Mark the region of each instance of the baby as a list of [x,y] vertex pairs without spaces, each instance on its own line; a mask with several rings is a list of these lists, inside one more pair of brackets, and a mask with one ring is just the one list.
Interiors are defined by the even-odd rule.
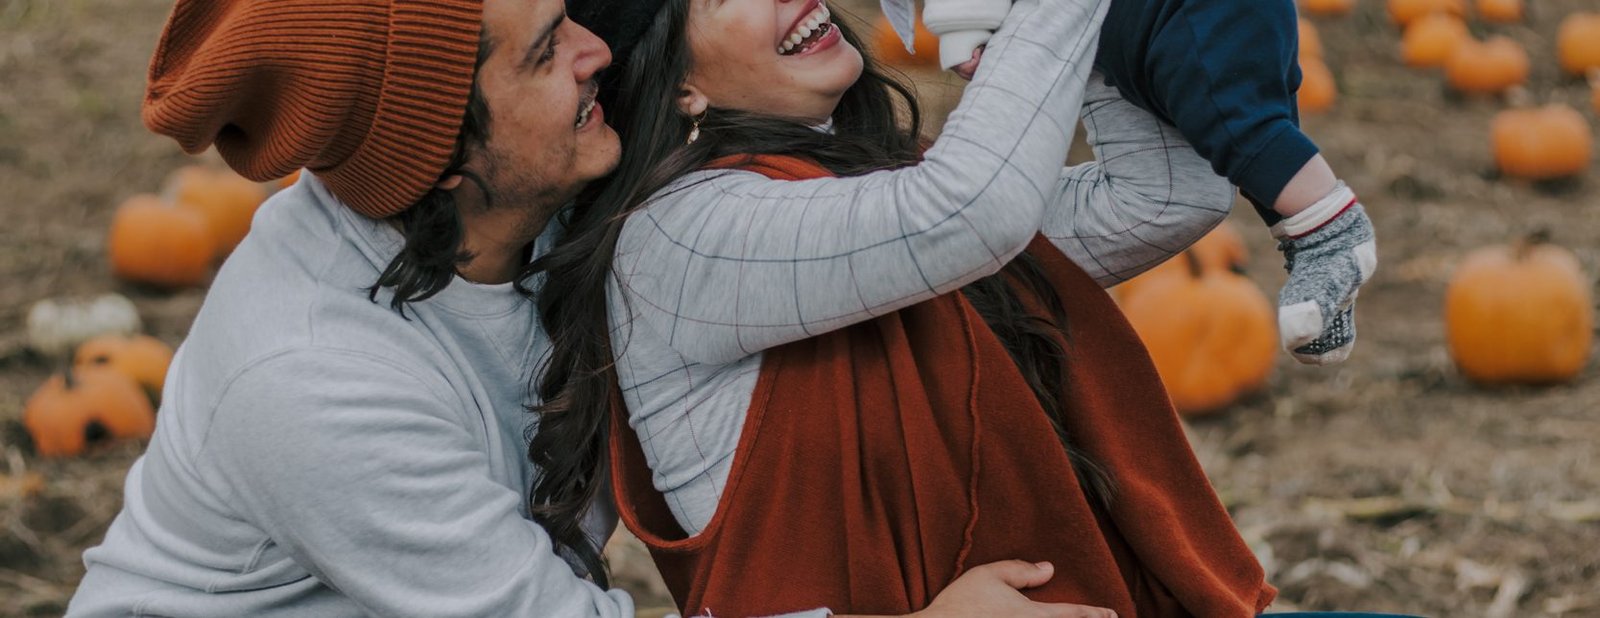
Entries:
[[[1280,339],[1297,360],[1310,364],[1337,363],[1347,358],[1355,340],[1353,306],[1360,286],[1370,278],[1377,264],[1373,226],[1352,191],[1336,177],[1314,143],[1299,129],[1296,96],[1301,77],[1297,61],[1297,24],[1293,0],[1111,0],[1102,29],[1094,68],[1128,100],[1176,127],[1192,146],[1252,202],[1279,242],[1290,275],[1279,297]],[[1010,10],[1010,0],[926,0],[922,21],[940,37],[940,64],[971,79],[985,43]],[[881,0],[885,12],[905,38],[914,17],[912,0]]]

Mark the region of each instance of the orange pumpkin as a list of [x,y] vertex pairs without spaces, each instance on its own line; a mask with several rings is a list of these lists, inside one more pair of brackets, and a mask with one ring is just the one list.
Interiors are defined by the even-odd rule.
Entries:
[[1336,17],[1348,14],[1353,8],[1356,0],[1300,0],[1299,5],[1304,13],[1326,17]]
[[1483,248],[1469,254],[1454,273],[1446,292],[1445,319],[1451,356],[1464,375],[1475,382],[1493,384],[1562,382],[1574,378],[1587,364],[1593,337],[1594,313],[1590,279],[1583,273],[1575,256],[1566,249],[1546,243],[1540,234],[1513,245]]
[[[1241,272],[1248,261],[1248,249],[1243,237],[1236,226],[1229,222],[1225,221],[1194,244],[1189,250],[1200,262],[1202,268],[1210,270]],[[1175,263],[1175,259],[1167,263]]]
[[218,257],[225,257],[247,235],[254,213],[267,196],[262,186],[229,170],[198,166],[186,166],[174,172],[168,181],[168,192],[173,202],[180,207],[195,210],[203,215],[211,228]]
[[148,438],[154,430],[155,413],[148,398],[133,379],[110,367],[84,367],[70,369],[49,379],[36,390],[26,403],[23,412],[23,424],[31,436],[38,454],[47,457],[71,456],[80,454],[91,444],[104,441]]
[[171,288],[198,285],[204,281],[215,253],[213,237],[204,216],[195,211],[171,207],[154,195],[137,195],[128,199],[117,209],[110,227],[107,249],[113,272],[117,276],[131,281]]
[[1407,29],[1418,19],[1434,13],[1443,13],[1461,17],[1465,16],[1466,12],[1465,0],[1388,0],[1388,11],[1392,20],[1398,25]]
[[1301,57],[1300,62],[1302,80],[1297,96],[1299,110],[1305,114],[1317,114],[1330,110],[1337,101],[1337,89],[1333,75],[1324,62],[1318,59]]
[[1409,66],[1419,68],[1429,68],[1443,66],[1459,47],[1472,40],[1466,24],[1458,17],[1443,13],[1436,13],[1419,18],[1405,29],[1401,42],[1401,59]]
[[1562,67],[1571,74],[1582,75],[1591,69],[1600,68],[1600,13],[1573,13],[1564,18],[1559,27],[1557,37],[1557,46],[1558,58]]
[[911,67],[930,67],[937,68],[939,64],[939,54],[938,37],[926,28],[919,18],[915,26],[913,44],[915,53],[909,53],[899,35],[886,17],[880,17],[875,27],[876,35],[874,50],[879,61],[892,66]]
[[1533,180],[1546,180],[1576,175],[1587,170],[1592,155],[1593,139],[1587,120],[1571,107],[1561,104],[1552,104],[1541,108],[1520,108],[1501,111],[1493,119],[1491,125],[1491,142],[1497,167],[1507,175]]
[[[1209,271],[1213,270],[1241,272],[1248,260],[1248,249],[1238,229],[1230,222],[1224,222],[1190,246],[1186,252],[1194,256],[1203,270]],[[1111,289],[1113,296],[1120,301],[1135,293],[1154,279],[1170,276],[1186,276],[1189,271],[1187,260],[1180,254],[1133,278],[1117,285]]]
[[1524,14],[1524,7],[1523,0],[1477,0],[1477,13],[1484,21],[1494,23],[1514,23],[1522,21]]
[[1483,42],[1469,41],[1458,48],[1445,65],[1446,78],[1452,87],[1464,93],[1497,94],[1526,82],[1530,69],[1529,56],[1519,43],[1505,36],[1497,36]]
[[1319,34],[1314,25],[1310,21],[1303,18],[1298,18],[1298,51],[1300,58],[1312,58],[1319,59],[1323,58],[1323,50]]
[[1194,254],[1186,252],[1181,261],[1187,270],[1180,275],[1155,278],[1123,302],[1123,310],[1147,348],[1177,411],[1188,416],[1217,412],[1243,395],[1263,387],[1272,373],[1278,345],[1271,302],[1250,279],[1229,270],[1206,270]]
[[131,377],[155,399],[159,400],[166,375],[174,354],[172,348],[160,340],[147,335],[104,335],[88,340],[78,347],[74,360],[75,367],[100,366],[109,366]]

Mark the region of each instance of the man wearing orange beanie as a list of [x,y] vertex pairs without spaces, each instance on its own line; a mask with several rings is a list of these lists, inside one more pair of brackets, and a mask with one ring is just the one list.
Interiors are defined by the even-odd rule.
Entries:
[[[530,519],[526,495],[535,471],[526,458],[530,389],[550,345],[537,319],[528,265],[560,232],[546,223],[588,182],[609,172],[618,159],[618,141],[596,104],[595,75],[611,60],[604,42],[566,18],[560,0],[178,0],[151,63],[144,120],[192,153],[214,146],[234,169],[258,182],[307,168],[302,180],[262,206],[249,236],[223,266],[170,372],[156,435],[125,481],[125,505],[100,545],[85,553],[87,573],[67,612],[71,616],[338,616],[367,614],[437,616],[632,616],[633,602],[578,556],[559,557],[547,532]],[[1050,571],[1019,562],[978,568],[948,589],[931,611],[1015,615],[1018,608],[1046,615],[1080,615],[1028,602],[1013,589],[1046,581]],[[584,534],[598,548],[616,523],[608,499],[592,508]]]
[[[101,545],[86,552],[87,573],[68,611],[73,616],[452,615],[495,616],[632,616],[632,600],[583,580],[552,550],[549,536],[527,516],[525,492],[534,471],[526,459],[528,383],[544,344],[533,304],[515,285],[551,215],[589,181],[610,172],[619,155],[617,138],[595,106],[595,75],[611,61],[604,43],[566,18],[560,0],[177,0],[152,60],[143,115],[146,125],[195,153],[214,146],[233,169],[257,181],[310,171],[260,209],[249,235],[220,271],[172,369],[156,435],[125,481],[125,504]],[[605,513],[596,513],[596,540],[607,534]]]

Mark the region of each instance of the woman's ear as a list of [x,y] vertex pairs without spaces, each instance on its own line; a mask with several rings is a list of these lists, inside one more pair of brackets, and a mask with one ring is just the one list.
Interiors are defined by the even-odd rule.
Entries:
[[680,111],[690,117],[698,117],[705,113],[709,106],[709,100],[699,89],[686,83],[680,90],[677,102]]

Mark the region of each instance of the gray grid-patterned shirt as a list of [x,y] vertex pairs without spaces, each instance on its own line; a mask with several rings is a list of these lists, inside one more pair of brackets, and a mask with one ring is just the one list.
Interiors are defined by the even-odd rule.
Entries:
[[[1089,71],[1106,0],[1028,0],[1018,3],[989,45],[982,65],[941,135],[918,166],[847,178],[781,182],[745,171],[704,171],[687,175],[658,194],[626,223],[619,241],[610,299],[617,366],[631,425],[639,435],[655,484],[686,531],[696,535],[711,519],[727,479],[765,349],[824,333],[919,303],[997,272],[1040,232],[1105,285],[1124,280],[1179,252],[1221,221],[1231,206],[1233,191],[1173,130],[1124,100]],[[1062,169],[1080,108],[1097,161]]]

